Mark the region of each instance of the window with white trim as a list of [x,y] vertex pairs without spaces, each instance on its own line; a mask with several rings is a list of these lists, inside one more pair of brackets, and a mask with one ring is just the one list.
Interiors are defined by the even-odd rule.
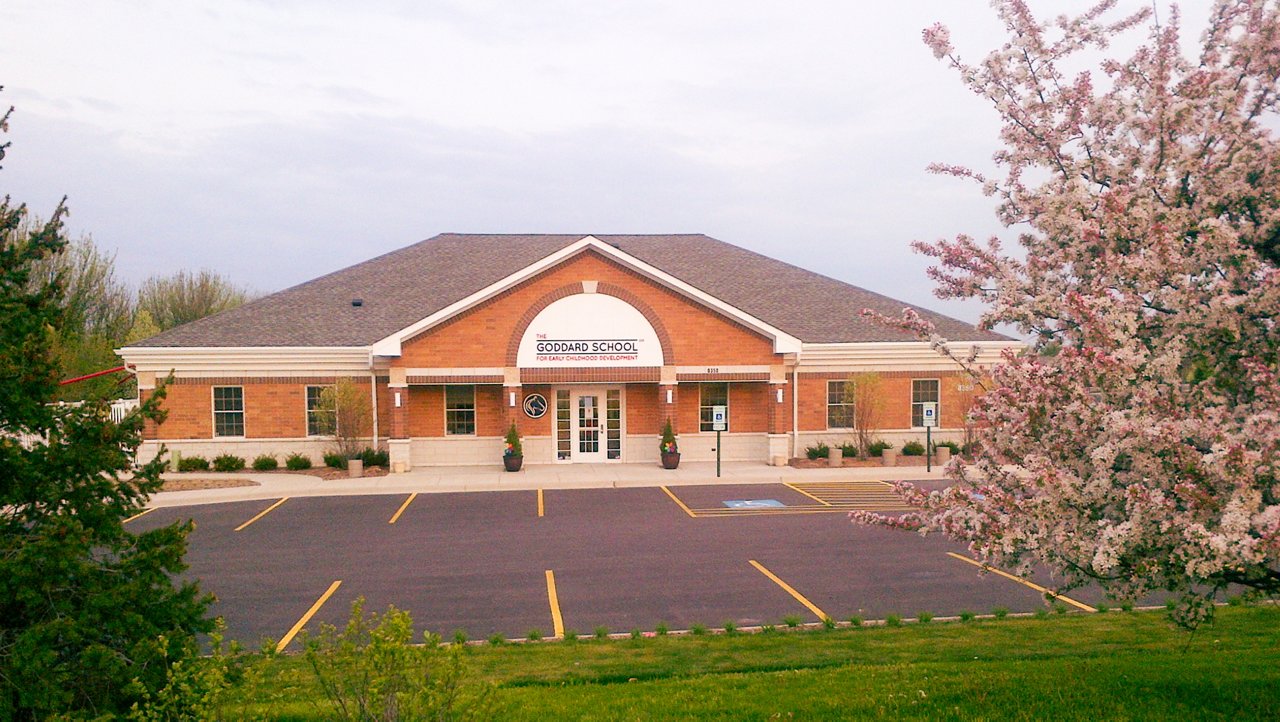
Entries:
[[306,386],[306,404],[307,436],[332,436],[335,432],[336,417],[331,394],[326,399],[325,390],[332,387],[320,386]]
[[854,407],[853,398],[846,394],[847,381],[843,380],[829,380],[827,388],[827,429],[845,429],[854,427]]
[[[911,426],[918,428],[924,426],[923,411],[925,402],[938,404],[940,400],[940,381],[936,379],[917,379],[912,381]],[[940,403],[937,409],[937,417],[941,418]]]
[[215,437],[241,437],[245,436],[244,423],[244,410],[243,387],[237,386],[216,386],[212,388],[213,412],[213,431]]
[[446,435],[475,435],[476,431],[475,422],[475,385],[451,385],[445,387],[445,429]]
[[726,406],[726,418],[725,431],[729,430],[728,420],[729,386],[728,382],[705,382],[699,384],[700,398],[700,431],[706,432],[715,430],[713,422],[713,406]]

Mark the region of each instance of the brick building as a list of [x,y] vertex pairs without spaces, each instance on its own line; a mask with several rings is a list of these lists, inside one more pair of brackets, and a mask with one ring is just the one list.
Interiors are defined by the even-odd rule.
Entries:
[[[938,402],[939,437],[958,437],[972,392],[951,363],[911,336],[860,317],[864,307],[897,316],[905,304],[701,235],[486,235],[444,234],[119,349],[145,397],[172,370],[167,422],[149,430],[143,454],[153,454],[161,442],[187,455],[308,453],[315,461],[330,444],[318,419],[319,391],[343,377],[367,387],[375,414],[366,434],[373,445],[389,449],[394,467],[500,463],[503,433],[514,420],[524,439],[525,463],[656,462],[661,425],[671,418],[686,460],[714,459],[710,406],[728,406],[728,426],[720,449],[725,460],[772,462],[798,455],[818,440],[839,444],[852,438],[840,392],[848,375],[872,370],[880,375],[884,410],[878,435],[896,445],[925,436],[920,417],[924,402]],[[919,308],[957,347],[978,347],[980,362],[989,363],[1019,342]]]

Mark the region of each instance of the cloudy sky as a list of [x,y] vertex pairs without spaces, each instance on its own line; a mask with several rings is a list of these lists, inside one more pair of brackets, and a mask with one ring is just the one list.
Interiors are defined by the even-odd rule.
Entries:
[[[974,321],[980,309],[933,299],[923,260],[908,249],[911,240],[996,232],[991,203],[974,186],[924,172],[931,160],[987,167],[996,142],[997,119],[921,44],[920,30],[938,20],[949,26],[960,54],[974,61],[1003,41],[1001,26],[983,0],[756,2],[749,0],[343,2],[339,0],[98,1],[6,0],[0,7],[0,102],[15,105],[0,190],[45,215],[68,194],[72,229],[117,254],[117,269],[128,282],[183,268],[210,268],[260,292],[274,291],[442,232],[703,233],[883,293]],[[1208,14],[1208,0],[1183,3],[1184,35],[1197,38]],[[1079,5],[1069,0],[1030,0],[1032,9],[1045,18]],[[1121,0],[1122,10],[1145,3]]]

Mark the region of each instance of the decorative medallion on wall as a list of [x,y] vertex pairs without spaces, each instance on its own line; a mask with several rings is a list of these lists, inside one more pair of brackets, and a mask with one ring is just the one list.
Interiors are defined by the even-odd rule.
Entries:
[[542,394],[534,393],[525,396],[523,403],[523,409],[528,417],[536,419],[541,417],[546,413],[548,406],[547,400]]

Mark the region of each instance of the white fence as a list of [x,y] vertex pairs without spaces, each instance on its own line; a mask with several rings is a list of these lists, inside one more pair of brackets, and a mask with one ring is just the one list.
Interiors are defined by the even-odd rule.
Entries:
[[[139,402],[135,399],[121,399],[110,402],[110,418],[115,423],[120,423],[131,412],[138,408]],[[44,435],[28,434],[15,435],[21,445],[28,448],[37,443],[43,443],[47,440]],[[59,402],[55,405],[78,406],[83,402]]]

